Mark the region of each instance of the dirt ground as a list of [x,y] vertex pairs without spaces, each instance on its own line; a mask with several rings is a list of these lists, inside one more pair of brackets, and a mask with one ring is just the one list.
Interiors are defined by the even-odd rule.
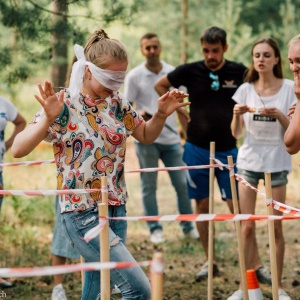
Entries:
[[[159,246],[151,244],[149,232],[144,221],[128,221],[128,247],[138,262],[151,260],[155,252],[163,253],[164,263],[164,287],[163,300],[207,300],[208,281],[195,282],[195,275],[205,261],[205,256],[199,240],[188,240],[183,237],[178,222],[166,221],[162,223],[167,241]],[[238,288],[239,280],[239,258],[234,222],[215,222],[215,246],[220,272],[220,276],[213,279],[213,300],[227,299],[230,294]],[[31,264],[42,266],[50,265],[50,250],[52,226],[42,228],[32,228],[39,237],[36,245],[31,245],[25,241],[18,249],[11,249],[11,241],[1,244],[1,235],[0,244],[5,250],[1,255],[6,255],[1,260],[4,266],[21,266],[27,266]],[[294,220],[283,221],[286,244],[283,284],[285,289],[293,300],[300,299],[300,259],[298,258],[300,246],[299,229],[299,220]],[[50,276],[43,277],[12,279],[15,283],[15,288],[5,290],[5,299],[36,300],[50,299],[54,279]],[[157,192],[159,211],[160,216],[178,214],[176,203],[176,196],[166,172],[159,172],[158,177],[159,186]],[[143,211],[141,200],[141,194],[139,173],[128,173],[126,177],[130,199],[127,206],[128,216],[143,216]],[[300,200],[299,187],[300,181],[299,156],[293,157],[294,169],[289,176],[286,202],[290,205],[300,209]],[[270,269],[270,253],[267,221],[257,221],[257,234],[261,263]],[[64,283],[69,300],[79,300],[81,293],[81,277],[80,273],[64,275]],[[34,176],[38,176],[38,179],[46,176],[38,174],[37,169],[29,175],[18,174],[16,169],[6,173],[7,182],[17,177],[20,188],[41,188],[40,184],[35,186]],[[133,170],[139,168],[132,141],[130,139],[127,147],[126,170]],[[221,201],[217,187],[215,187],[215,213],[228,213],[227,205]],[[257,214],[266,214],[267,210],[264,198],[259,194],[257,202]],[[15,223],[12,215],[5,218],[12,224],[5,232],[16,230],[22,231],[24,225]],[[259,284],[265,299],[272,299],[272,290],[270,286],[263,284]],[[264,193],[264,187],[261,183],[259,189]],[[120,299],[119,295],[115,295],[114,300]],[[4,298],[0,289],[0,299]],[[144,271],[150,276],[148,268]],[[51,188],[55,188],[55,183]]]
[[[128,246],[137,260],[145,258],[150,259],[155,251],[163,252],[165,265],[164,290],[164,300],[192,300],[207,299],[208,281],[195,282],[195,275],[205,261],[205,257],[200,241],[184,240],[176,222],[163,222],[164,232],[167,238],[167,242],[159,246],[153,246],[149,241],[149,234],[145,224],[134,224],[129,221]],[[213,299],[225,299],[238,288],[239,280],[239,260],[237,240],[234,224],[230,222],[215,222],[215,247],[218,259],[219,268],[221,272],[220,276],[213,279]],[[300,246],[298,233],[299,225],[299,220],[283,221],[286,244],[284,270],[282,279],[284,288],[293,300],[300,299],[300,262],[298,255]],[[160,172],[159,177],[160,187],[157,193],[161,215],[177,214],[175,196],[174,191],[166,190],[162,186],[172,186],[166,172]],[[287,196],[286,203],[300,209],[299,183],[300,183],[299,155],[295,155],[293,159],[294,170],[289,176],[289,183],[287,187]],[[271,269],[268,227],[267,221],[256,221],[260,258],[263,265]],[[227,205],[221,201],[217,186],[215,186],[215,213],[228,213]],[[127,154],[127,162],[131,162],[127,169],[137,168],[135,154],[129,143]],[[265,203],[265,199],[262,195],[258,195],[257,204],[257,214],[268,214]],[[272,299],[272,287],[265,284],[259,284],[265,299]],[[142,208],[135,203],[133,213],[131,204],[128,205],[128,215],[135,215],[142,212]],[[129,187],[132,180],[139,181],[137,173],[133,179],[132,173],[127,175]],[[262,182],[258,188],[265,194],[264,186]],[[135,201],[135,194],[130,194],[131,200]],[[140,202],[140,193],[137,198]]]

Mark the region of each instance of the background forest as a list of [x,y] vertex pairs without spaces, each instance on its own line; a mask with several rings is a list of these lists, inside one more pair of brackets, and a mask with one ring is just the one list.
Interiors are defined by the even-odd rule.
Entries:
[[[292,74],[288,69],[287,44],[291,37],[300,33],[300,0],[116,0],[0,0],[0,94],[13,101],[28,123],[40,106],[33,96],[37,91],[36,84],[50,78],[56,88],[64,86],[67,72],[73,57],[73,45],[77,43],[83,45],[88,35],[98,28],[104,28],[110,37],[118,39],[127,47],[130,59],[129,70],[144,60],[140,52],[139,39],[146,32],[157,32],[163,45],[162,59],[174,65],[202,59],[199,38],[204,28],[213,25],[222,27],[227,30],[229,47],[226,58],[241,62],[248,66],[251,60],[250,51],[254,41],[263,36],[273,36],[280,44],[285,77],[291,78]],[[50,252],[54,219],[54,196],[34,197],[6,196],[0,216],[0,267],[27,267],[51,265]],[[200,243],[183,240],[177,222],[165,222],[163,227],[168,242],[158,247],[151,244],[147,227],[144,222],[128,222],[128,247],[138,261],[150,260],[155,251],[163,252],[165,264],[164,300],[207,300],[207,283],[196,283],[194,277],[205,257]],[[217,222],[215,226],[217,236],[216,249],[222,275],[214,280],[214,299],[226,299],[238,286],[239,277],[237,247],[233,223]],[[41,166],[21,167],[9,167],[4,169],[5,188],[9,190],[36,189],[56,189],[55,165],[46,164]],[[293,300],[300,300],[300,260],[298,256],[300,245],[297,221],[286,221],[283,226],[286,233],[286,256],[283,283]],[[15,287],[6,291],[5,299],[35,300],[50,299],[53,281],[53,276],[11,279],[15,283]],[[160,172],[158,194],[161,215],[177,214],[175,195],[167,174]],[[139,216],[143,214],[141,198],[139,173],[126,174],[130,200],[127,207],[129,216]],[[287,204],[300,208],[299,185],[300,180],[299,161],[300,153],[293,157],[293,171],[289,176]],[[269,250],[266,221],[256,222],[262,261],[264,265],[269,265]],[[80,273],[65,275],[64,280],[69,300],[79,300],[81,292]],[[38,148],[21,160],[49,160],[54,156],[50,144],[41,143]],[[132,139],[128,139],[126,169],[137,169],[138,165]],[[215,213],[228,213],[216,191]],[[259,197],[256,213],[266,213],[265,199]],[[273,299],[270,286],[262,285],[264,299]],[[8,151],[5,155],[6,162],[16,161]]]
[[[139,39],[142,34],[149,31],[158,33],[163,44],[163,59],[174,65],[201,59],[199,40],[200,35],[204,28],[213,25],[223,27],[228,33],[229,50],[225,57],[250,65],[250,49],[253,41],[263,36],[273,36],[281,46],[283,60],[287,71],[286,46],[290,38],[299,32],[300,0],[176,0],[58,0],[54,1],[44,0],[0,0],[1,17],[0,22],[0,79],[2,91],[9,93],[14,97],[22,83],[30,81],[41,75],[51,79],[55,87],[64,85],[66,73],[73,56],[72,46],[76,43],[83,44],[87,36],[96,29],[103,28],[107,31],[110,37],[120,39],[126,46],[130,55],[129,70],[143,60],[139,49]],[[290,77],[290,72],[285,72],[285,76]]]

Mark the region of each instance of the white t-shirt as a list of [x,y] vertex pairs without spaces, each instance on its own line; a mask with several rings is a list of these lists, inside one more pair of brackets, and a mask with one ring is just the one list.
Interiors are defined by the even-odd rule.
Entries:
[[[3,163],[3,158],[6,150],[5,145],[5,139],[4,134],[6,126],[8,121],[13,121],[16,119],[18,112],[16,108],[11,102],[0,96],[0,163]],[[0,168],[1,172],[2,168]]]
[[[124,95],[127,100],[131,102],[135,103],[136,110],[143,110],[152,115],[156,112],[158,107],[157,102],[158,98],[160,97],[154,88],[156,81],[174,69],[174,66],[168,64],[161,60],[162,66],[162,70],[157,74],[154,73],[147,69],[144,62],[131,70],[127,75],[125,79],[124,88]],[[167,144],[165,145],[171,144],[180,143],[180,136],[178,132],[178,128],[176,120],[176,114],[174,113],[167,118],[166,123],[160,135],[155,141],[156,143]]]
[[243,118],[246,131],[244,141],[238,152],[237,165],[238,168],[257,172],[270,172],[291,171],[292,167],[291,162],[291,156],[287,153],[283,139],[285,130],[280,124],[278,120],[274,118],[264,117],[259,114],[259,109],[264,107],[277,107],[283,114],[287,115],[290,107],[296,103],[296,97],[294,93],[294,84],[292,80],[284,79],[281,88],[274,96],[262,97],[257,94],[252,83],[245,83],[241,85],[233,96],[233,99],[239,104],[246,105],[252,108],[255,108],[255,112],[248,112],[243,114]]

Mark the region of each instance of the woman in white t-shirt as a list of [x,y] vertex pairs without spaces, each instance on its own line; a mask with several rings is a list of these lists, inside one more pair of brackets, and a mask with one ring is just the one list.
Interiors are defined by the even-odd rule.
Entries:
[[[232,98],[238,103],[234,106],[231,127],[233,136],[237,139],[241,136],[245,127],[245,135],[243,143],[239,149],[237,161],[238,174],[246,180],[253,186],[257,187],[259,180],[264,178],[264,172],[271,172],[272,197],[277,201],[285,203],[287,176],[292,168],[290,155],[286,152],[283,138],[289,123],[287,115],[290,107],[296,103],[293,80],[283,79],[280,52],[277,43],[271,38],[261,38],[252,46],[252,63],[245,78],[245,83],[240,86]],[[255,269],[257,274],[261,273],[261,266],[259,260],[254,258],[258,251],[254,221],[248,221],[241,224],[246,269]],[[285,243],[283,234],[281,221],[275,221],[275,233],[277,260],[279,296],[279,300],[288,300],[292,299],[282,290],[281,279],[282,275]],[[240,210],[242,214],[254,214],[257,193],[252,189],[240,183],[238,185]],[[234,300],[243,299],[242,285],[228,300]],[[274,215],[282,215],[279,211],[274,210]]]
[[[17,109],[11,102],[0,96],[0,163],[4,163],[4,155],[6,151],[10,148],[17,133],[18,133],[24,129],[26,125],[26,121],[20,113],[19,114]],[[11,135],[7,138],[5,138],[5,130],[8,122],[12,122],[14,125],[14,129]],[[0,289],[12,287],[12,283],[7,281],[0,277]],[[0,189],[3,189],[3,182],[2,169],[0,166]],[[1,210],[3,197],[4,196],[0,195],[0,212]]]

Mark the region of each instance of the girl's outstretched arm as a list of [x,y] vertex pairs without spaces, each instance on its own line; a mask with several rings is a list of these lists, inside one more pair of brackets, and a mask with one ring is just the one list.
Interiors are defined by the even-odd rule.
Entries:
[[177,108],[183,107],[190,104],[190,102],[182,102],[183,99],[188,96],[188,95],[181,91],[175,89],[169,92],[168,92],[162,96],[158,99],[158,110],[149,121],[141,123],[134,131],[132,135],[135,138],[140,142],[146,144],[150,144],[154,142],[161,132],[164,126],[167,117],[171,115]]

